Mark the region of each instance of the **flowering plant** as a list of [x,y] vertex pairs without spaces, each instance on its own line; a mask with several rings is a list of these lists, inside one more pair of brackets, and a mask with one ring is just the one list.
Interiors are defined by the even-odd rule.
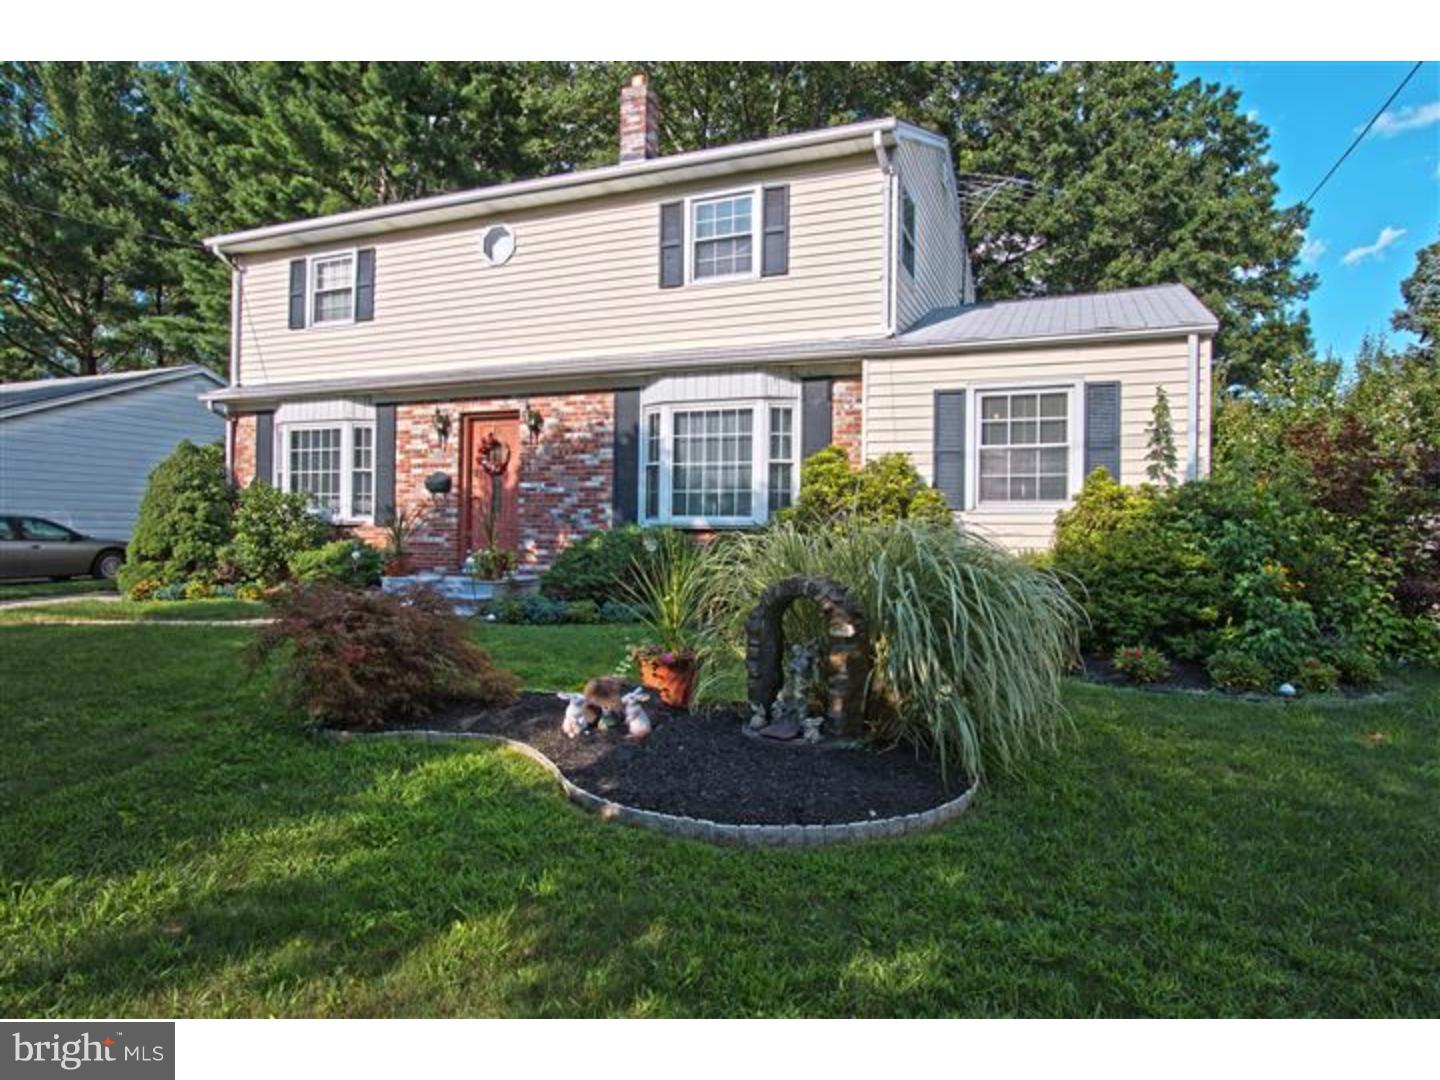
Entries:
[[630,654],[637,661],[658,662],[667,665],[693,662],[697,654],[693,649],[684,649],[674,650],[655,643],[646,643],[631,647]]
[[1162,682],[1171,675],[1171,666],[1169,661],[1160,650],[1146,646],[1122,646],[1115,651],[1112,662],[1116,670],[1132,682],[1147,683]]

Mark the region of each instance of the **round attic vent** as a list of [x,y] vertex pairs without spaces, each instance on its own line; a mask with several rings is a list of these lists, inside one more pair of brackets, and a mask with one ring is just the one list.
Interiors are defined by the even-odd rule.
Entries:
[[480,244],[481,254],[487,265],[498,266],[505,264],[513,255],[516,245],[515,235],[509,227],[503,224],[489,227],[483,232]]

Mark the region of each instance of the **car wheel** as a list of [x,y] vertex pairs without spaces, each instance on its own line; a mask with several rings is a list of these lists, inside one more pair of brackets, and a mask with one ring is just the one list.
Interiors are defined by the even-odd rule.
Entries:
[[117,551],[107,551],[101,553],[95,560],[92,572],[95,577],[114,581],[124,561],[123,554]]

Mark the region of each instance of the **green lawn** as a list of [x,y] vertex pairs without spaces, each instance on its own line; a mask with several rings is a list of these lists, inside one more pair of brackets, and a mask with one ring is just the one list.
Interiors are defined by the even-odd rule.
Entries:
[[[155,627],[0,627],[0,1015],[1009,1015],[1434,1015],[1440,1012],[1440,813],[1440,678],[1412,677],[1401,696],[1383,702],[1255,705],[1069,686],[1076,733],[1060,753],[985,788],[974,809],[941,831],[904,841],[806,852],[711,848],[602,822],[568,805],[537,765],[496,746],[310,740],[274,708],[242,660],[252,629]],[[629,628],[490,628],[476,633],[530,684],[568,685],[619,662]]]
[[111,621],[232,620],[246,620],[266,617],[268,610],[265,604],[227,599],[151,601],[142,602],[127,600],[109,601],[81,600],[0,610],[0,623],[22,623],[62,619],[77,619]]
[[53,581],[16,582],[0,583],[0,601],[55,596],[65,596],[90,593],[112,593],[116,591],[115,581],[87,578],[76,578],[57,582]]

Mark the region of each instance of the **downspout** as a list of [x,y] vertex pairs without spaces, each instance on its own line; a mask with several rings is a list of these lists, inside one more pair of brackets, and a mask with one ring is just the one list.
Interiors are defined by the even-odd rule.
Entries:
[[884,133],[875,130],[872,134],[872,141],[877,162],[885,180],[885,209],[883,231],[884,256],[883,261],[884,333],[886,337],[894,337],[896,333],[894,282],[893,224],[897,210],[895,172],[889,150],[885,144]]
[[[243,267],[216,247],[210,247],[210,251],[231,270],[231,316],[228,371],[229,387],[239,387],[240,361],[240,334],[243,299]],[[234,479],[235,422],[227,406],[217,414],[224,418],[225,426],[224,450],[226,477]],[[206,403],[212,413],[216,413],[215,403]]]
[[1199,477],[1199,434],[1201,410],[1200,399],[1201,388],[1199,334],[1191,333],[1187,338],[1188,367],[1189,389],[1187,435],[1187,479],[1194,480]]

